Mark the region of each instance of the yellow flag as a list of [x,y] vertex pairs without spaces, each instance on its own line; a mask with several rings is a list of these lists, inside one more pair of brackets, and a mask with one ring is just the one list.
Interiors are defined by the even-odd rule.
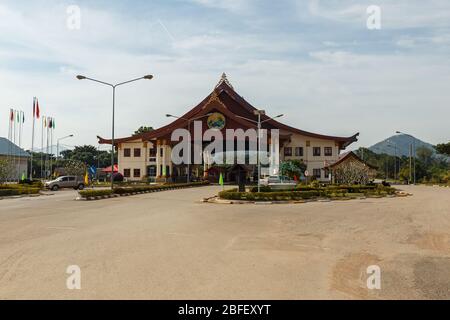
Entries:
[[86,186],[89,185],[89,176],[87,172],[86,172],[84,180],[86,181],[84,181]]

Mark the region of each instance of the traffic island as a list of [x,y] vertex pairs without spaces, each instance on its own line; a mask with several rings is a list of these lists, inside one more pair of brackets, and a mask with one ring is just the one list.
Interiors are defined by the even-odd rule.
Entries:
[[322,202],[341,201],[360,200],[378,198],[390,198],[411,196],[411,194],[403,192],[391,187],[387,187],[382,185],[376,186],[338,186],[316,187],[298,187],[292,190],[286,191],[272,191],[266,188],[263,192],[240,192],[236,189],[227,190],[220,192],[218,196],[213,198],[204,199],[204,202],[220,204],[257,204],[261,205],[268,204],[299,204],[311,202]]
[[120,197],[125,197],[156,192],[159,192],[197,187],[208,186],[210,182],[194,182],[196,183],[182,184],[173,184],[148,186],[139,186],[119,188],[115,188],[112,190],[87,190],[79,191],[79,196],[76,200],[92,201],[99,200],[115,198]]

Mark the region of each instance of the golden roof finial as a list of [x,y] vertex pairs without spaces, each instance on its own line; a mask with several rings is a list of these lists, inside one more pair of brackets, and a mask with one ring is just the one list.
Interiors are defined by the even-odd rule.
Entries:
[[221,77],[221,78],[219,82],[216,86],[216,88],[220,86],[223,83],[227,84],[228,86],[234,90],[233,86],[232,86],[227,77],[226,73],[224,72]]

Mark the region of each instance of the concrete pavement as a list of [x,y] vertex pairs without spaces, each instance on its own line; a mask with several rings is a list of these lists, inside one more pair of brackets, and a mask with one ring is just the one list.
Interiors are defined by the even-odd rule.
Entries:
[[[179,190],[91,202],[73,201],[76,191],[63,191],[48,197],[0,200],[0,299],[338,299],[376,299],[417,298],[421,299],[450,298],[450,188],[418,187],[404,187],[415,196],[406,198],[375,199],[290,205],[221,205],[200,203],[201,198],[214,195],[221,188],[211,187]],[[367,266],[379,265],[382,271],[382,290],[367,290]],[[78,265],[81,269],[81,290],[68,290],[66,285],[68,265]]]

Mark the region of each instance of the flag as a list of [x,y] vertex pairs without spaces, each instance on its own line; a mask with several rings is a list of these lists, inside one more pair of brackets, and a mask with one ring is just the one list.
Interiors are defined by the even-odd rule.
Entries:
[[22,123],[26,122],[25,121],[25,114],[26,113],[22,112]]
[[26,179],[25,174],[23,171],[21,180],[24,181]]
[[13,122],[14,120],[14,110],[12,109],[10,109],[10,121]]
[[89,185],[89,175],[87,171],[86,170],[85,178],[84,176],[84,181],[86,186]]
[[36,97],[36,111],[35,115],[38,120],[40,117],[40,110],[38,100]]
[[224,187],[224,178],[222,173],[221,172],[219,180],[219,184],[223,187]]
[[18,111],[16,111],[16,114],[17,122],[20,123],[20,112]]
[[95,175],[97,171],[97,170],[94,166],[90,166],[89,169],[89,173],[90,171],[91,175]]

